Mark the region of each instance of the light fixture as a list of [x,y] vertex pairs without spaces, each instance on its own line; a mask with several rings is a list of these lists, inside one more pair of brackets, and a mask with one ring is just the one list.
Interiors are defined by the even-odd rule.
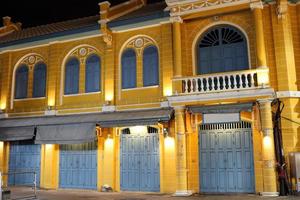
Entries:
[[163,131],[164,137],[168,137],[169,135],[169,128],[165,127],[164,129],[163,127]]

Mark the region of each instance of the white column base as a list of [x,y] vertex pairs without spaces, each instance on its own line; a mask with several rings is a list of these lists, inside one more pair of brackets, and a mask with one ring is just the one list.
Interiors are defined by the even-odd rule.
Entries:
[[116,107],[112,105],[103,105],[102,110],[102,112],[112,112],[116,111]]
[[55,110],[45,110],[44,115],[49,116],[55,116],[57,113],[57,111]]
[[6,113],[0,113],[0,119],[7,118],[8,118],[8,114]]
[[260,192],[261,197],[262,196],[269,197],[275,197],[279,196],[279,192]]
[[178,190],[171,196],[181,197],[185,197],[190,196],[194,193],[190,190]]

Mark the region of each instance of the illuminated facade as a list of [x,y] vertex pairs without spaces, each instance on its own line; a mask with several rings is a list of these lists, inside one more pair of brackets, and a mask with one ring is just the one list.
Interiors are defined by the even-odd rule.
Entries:
[[109,185],[116,191],[146,191],[165,192],[187,195],[194,192],[209,192],[260,193],[266,195],[276,195],[278,191],[273,137],[272,110],[271,102],[278,97],[285,104],[283,116],[289,120],[282,120],[283,147],[286,155],[290,152],[300,151],[299,126],[291,121],[299,120],[299,106],[300,68],[295,66],[300,65],[300,8],[298,3],[284,0],[268,1],[230,0],[226,1],[212,0],[207,1],[199,0],[167,0],[161,3],[149,4],[144,0],[131,0],[125,3],[111,7],[108,2],[100,3],[100,15],[21,30],[18,25],[5,18],[4,27],[0,29],[0,103],[1,109],[0,132],[3,143],[1,147],[1,171],[17,170],[26,152],[36,161],[20,168],[34,169],[39,172],[39,183],[42,188],[54,189],[61,188],[101,189],[102,185]]

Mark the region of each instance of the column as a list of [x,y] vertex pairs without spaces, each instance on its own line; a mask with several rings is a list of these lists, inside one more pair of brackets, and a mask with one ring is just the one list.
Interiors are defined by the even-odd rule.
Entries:
[[191,195],[191,191],[188,190],[187,165],[186,139],[185,124],[185,111],[184,107],[179,107],[175,109],[175,128],[176,136],[175,134],[176,150],[176,191],[175,195],[178,196],[187,196]]
[[255,27],[256,33],[255,31],[256,37],[256,44],[257,60],[257,64],[259,68],[262,68],[267,67],[267,61],[266,52],[264,35],[263,26],[263,17],[262,15],[263,5],[261,1],[257,1],[250,4],[250,6],[253,12],[254,17]]
[[180,17],[174,17],[170,20],[173,21],[173,45],[174,63],[174,75],[175,77],[179,77],[182,76],[182,63],[181,46],[181,25],[182,21]]
[[263,172],[263,191],[260,195],[267,196],[278,196],[277,187],[276,169],[275,162],[276,164],[275,151],[273,132],[272,114],[271,105],[271,100],[267,99],[263,99],[265,100],[259,100],[259,104],[261,119],[261,127],[263,136],[262,149],[262,158],[263,164],[262,168]]

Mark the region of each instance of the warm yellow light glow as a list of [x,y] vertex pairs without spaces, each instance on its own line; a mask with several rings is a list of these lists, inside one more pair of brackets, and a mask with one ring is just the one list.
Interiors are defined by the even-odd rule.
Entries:
[[0,109],[2,110],[6,109],[6,102],[4,101],[2,101],[0,105]]
[[167,87],[165,88],[164,89],[164,96],[171,96],[172,95],[172,91],[171,87]]
[[147,126],[135,126],[128,128],[130,129],[130,133],[135,135],[138,134],[147,134],[148,132]]
[[105,148],[113,148],[113,144],[114,142],[112,138],[107,138],[105,141]]
[[175,141],[174,138],[172,138],[168,136],[169,137],[166,137],[164,141],[165,145],[165,148],[169,150],[170,150],[174,149],[175,145]]
[[269,83],[269,73],[268,69],[262,69],[258,71],[257,76],[258,85],[268,85]]
[[50,107],[55,106],[55,99],[53,98],[49,98],[48,101],[48,106],[52,106]]
[[0,151],[3,151],[4,143],[5,142],[0,141]]
[[113,93],[111,92],[107,92],[105,95],[105,101],[113,101]]
[[264,136],[263,141],[263,145],[265,149],[267,149],[271,147],[272,143],[270,136]]
[[54,145],[52,144],[45,144],[45,147],[46,151],[50,151],[53,150]]

